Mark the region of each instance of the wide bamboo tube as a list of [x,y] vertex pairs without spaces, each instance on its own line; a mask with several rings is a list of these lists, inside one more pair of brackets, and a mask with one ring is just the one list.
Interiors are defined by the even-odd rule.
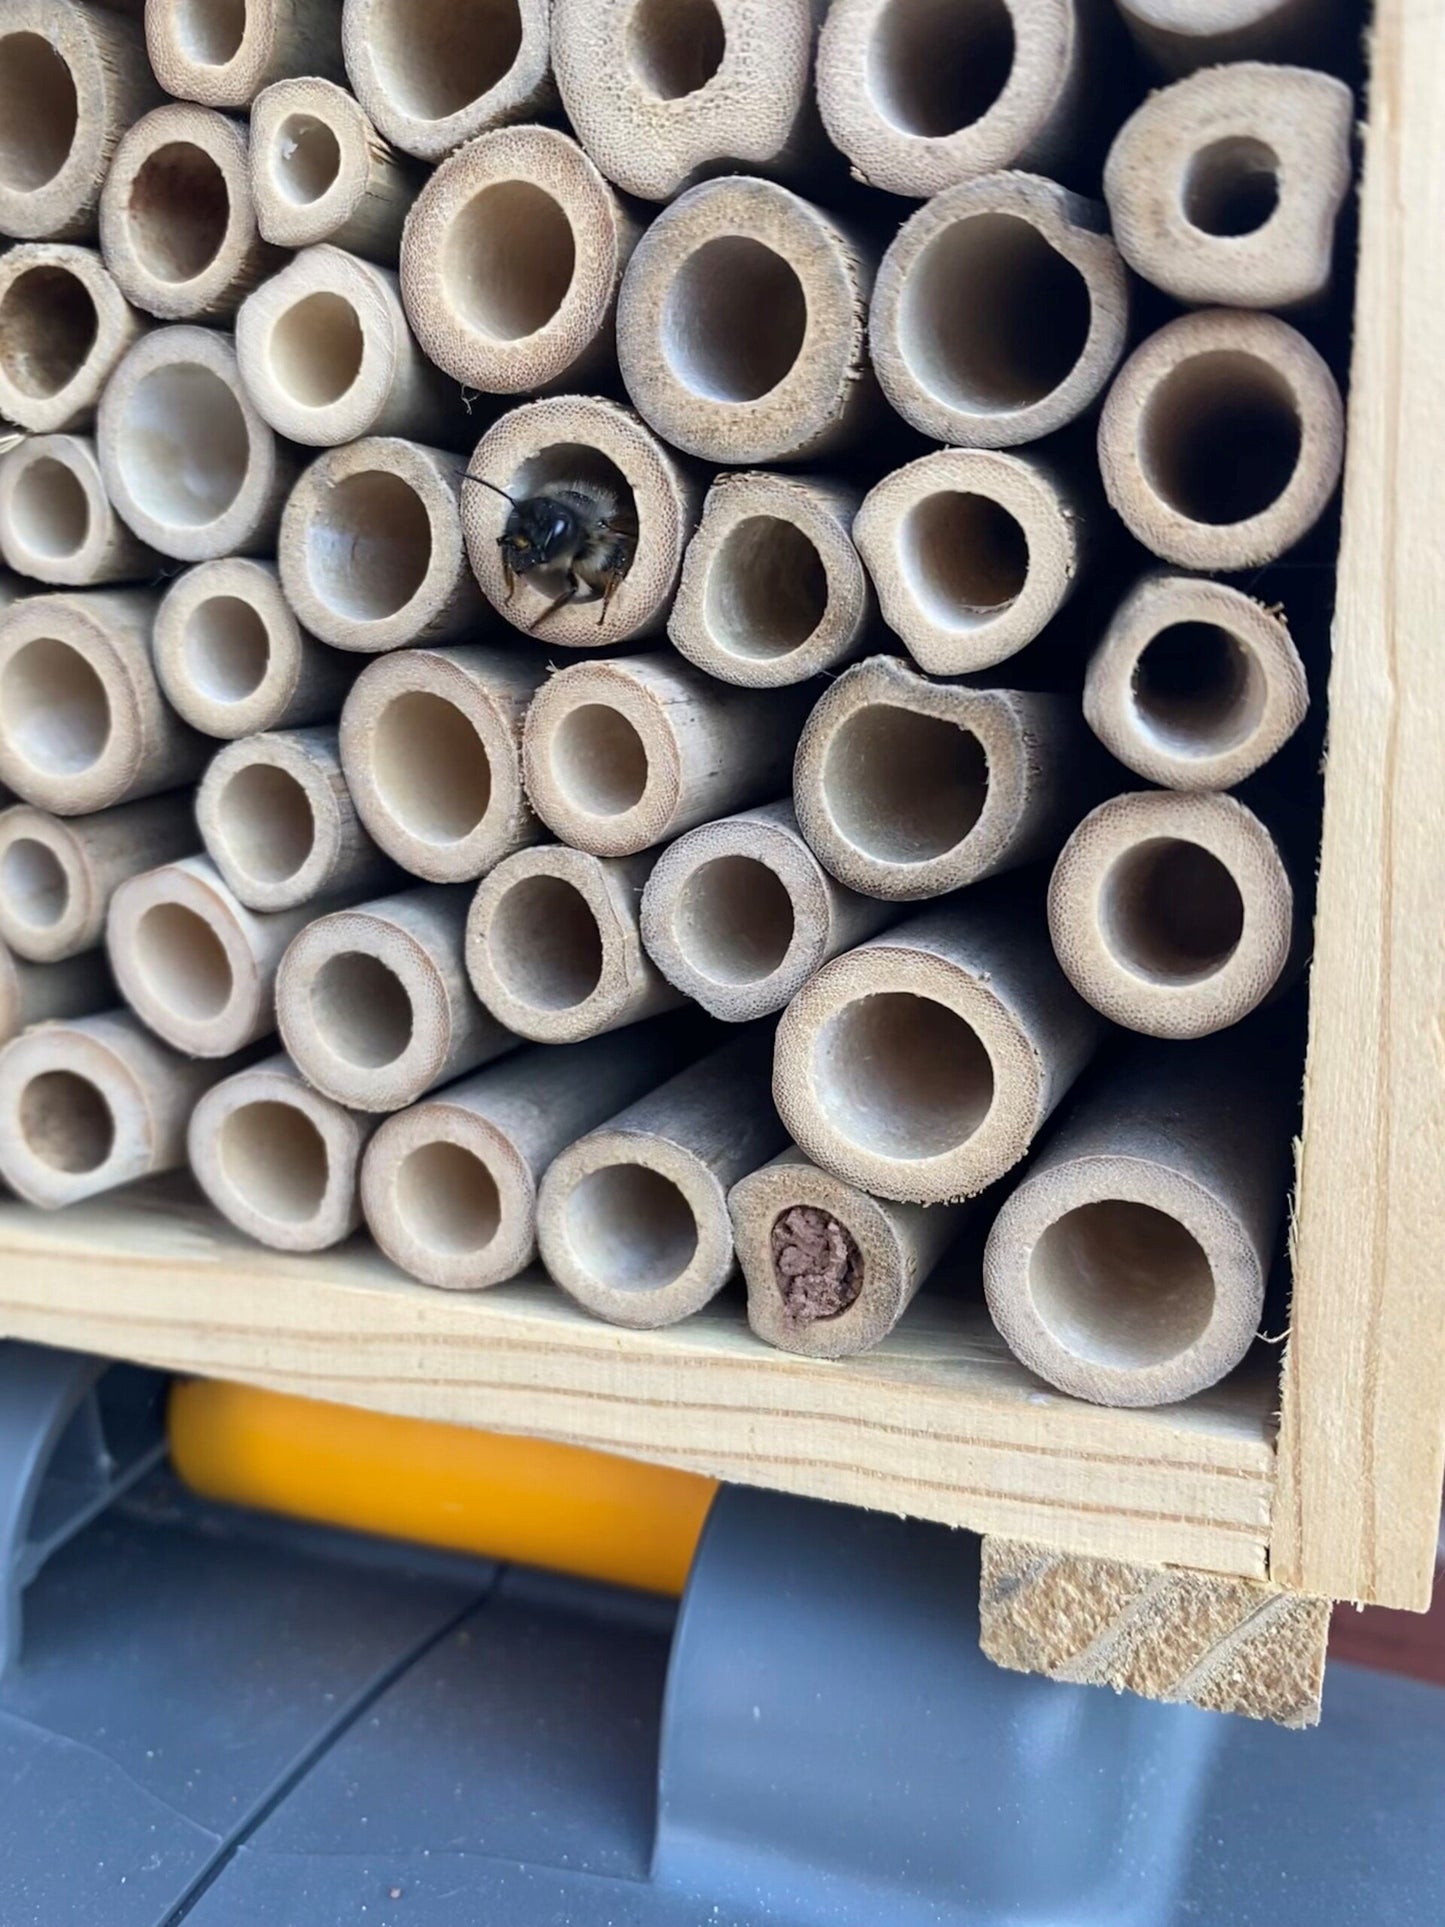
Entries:
[[314,920],[291,945],[278,976],[278,1012],[284,1045],[306,1079],[328,1096],[352,1108],[381,1113],[403,1109],[437,1085],[462,1075],[514,1048],[518,1040],[483,1009],[467,982],[462,953],[469,892],[457,886],[425,886]]
[[121,522],[107,498],[92,440],[71,433],[30,436],[0,463],[0,553],[12,568],[38,581],[64,588],[148,579],[158,573],[162,560]]
[[1122,600],[1089,662],[1084,687],[1084,715],[1097,736],[1116,759],[1147,781],[1178,790],[1224,790],[1244,780],[1269,760],[1294,733],[1306,715],[1310,694],[1305,671],[1283,613],[1224,583],[1159,571],[1145,576]]
[[256,96],[251,108],[250,177],[258,227],[265,241],[296,249],[327,242],[364,258],[394,267],[398,260],[403,224],[421,181],[421,170],[399,157],[374,127],[359,104],[344,88],[322,78],[302,77],[275,82]]
[[189,792],[176,791],[66,820],[28,805],[15,804],[0,814],[0,939],[20,956],[36,963],[52,963],[91,950],[102,942],[111,895],[125,879],[196,851],[199,843]]
[[688,1067],[564,1150],[547,1171],[538,1197],[537,1234],[542,1260],[554,1280],[588,1311],[615,1324],[646,1330],[674,1323],[708,1304],[735,1270],[726,1199],[731,1186],[781,1149],[786,1137],[767,1099],[769,1036],[752,1030]]
[[194,779],[204,765],[210,746],[168,709],[157,683],[149,649],[156,599],[146,591],[127,589],[33,595],[17,598],[0,617],[0,778],[27,802],[69,817],[153,794]]
[[84,1016],[110,1007],[116,1002],[116,989],[103,953],[93,950],[55,962],[37,963],[14,956],[6,944],[0,942],[0,1046],[35,1024]]
[[34,434],[87,428],[92,423],[101,392],[119,360],[150,323],[125,300],[95,249],[70,244],[38,242],[16,245],[0,256],[0,415]]
[[894,916],[889,905],[842,888],[822,867],[801,834],[792,805],[785,800],[701,826],[672,843],[657,860],[642,896],[641,931],[647,951],[667,979],[713,1016],[733,1023],[779,1011],[826,960],[872,935]]
[[1066,843],[1052,875],[1048,896],[1049,927],[1059,962],[1080,994],[1114,1023],[1152,1036],[1179,1039],[1205,1036],[1238,1022],[1272,993],[1293,958],[1301,909],[1297,888],[1272,834],[1253,812],[1231,795],[1150,791],[1116,796],[1090,812]]
[[1119,10],[1141,50],[1159,67],[1174,74],[1234,61],[1291,59],[1320,63],[1328,56],[1345,11],[1337,0],[1226,0],[1203,8],[1194,0],[1118,0]]
[[1074,699],[1056,695],[929,682],[895,658],[875,657],[851,669],[827,688],[804,727],[794,766],[794,799],[801,831],[818,860],[839,881],[872,897],[900,901],[938,896],[1055,852],[1087,802],[1099,793],[1102,758],[1092,753]]
[[1099,423],[1099,460],[1108,499],[1134,535],[1162,559],[1192,569],[1238,570],[1271,562],[1308,532],[1322,514],[1339,480],[1343,457],[1344,415],[1339,391],[1327,365],[1302,334],[1274,316],[1245,311],[1213,310],[1181,316],[1152,335],[1127,361],[1110,391]]
[[443,651],[416,647],[391,653],[367,665],[355,682],[341,715],[340,750],[348,787],[362,821],[380,846],[410,873],[438,883],[477,879],[508,854],[548,835],[524,796],[520,746],[527,707],[548,670],[541,654],[522,656],[476,645]]
[[217,109],[246,109],[261,89],[290,75],[319,75],[335,81],[344,78],[339,10],[318,0],[145,0],[146,44],[153,69],[166,91],[179,98]]
[[777,1031],[773,1100],[794,1141],[822,1168],[880,1197],[930,1205],[977,1194],[1017,1163],[1089,1058],[1103,1027],[1060,972],[1034,901],[1014,887],[994,884],[914,917],[822,967],[785,1010]]
[[1312,301],[1324,294],[1331,278],[1336,222],[1352,177],[1353,94],[1343,81],[1313,70],[1245,62],[1198,72],[1150,96],[1122,126],[1109,151],[1103,182],[1114,235],[1122,256],[1136,272],[1181,302],[1242,308],[1281,308]]

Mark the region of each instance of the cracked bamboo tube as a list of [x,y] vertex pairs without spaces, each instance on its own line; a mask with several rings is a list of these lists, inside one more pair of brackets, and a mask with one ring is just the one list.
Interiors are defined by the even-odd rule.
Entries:
[[155,74],[170,95],[211,108],[245,110],[263,87],[293,75],[314,75],[337,81],[344,78],[340,15],[334,4],[306,4],[304,0],[145,0],[146,45]]
[[31,435],[0,463],[0,553],[11,567],[37,581],[60,587],[86,587],[143,580],[155,576],[162,566],[160,557],[129,530],[116,514],[107,496],[91,438],[70,434]]
[[251,107],[250,180],[258,227],[264,239],[281,247],[300,248],[327,242],[363,258],[394,268],[399,256],[403,224],[421,183],[421,170],[399,157],[373,126],[358,102],[342,87],[322,78],[300,77],[275,82],[258,93]]
[[17,804],[0,813],[0,939],[20,956],[35,963],[52,963],[92,950],[102,942],[110,900],[119,884],[132,876],[195,852],[199,842],[188,792],[172,792],[66,820],[29,805]]
[[116,991],[104,954],[96,949],[55,962],[33,962],[13,955],[7,944],[0,943],[0,1044],[6,1043],[34,1024],[85,1016],[110,1007],[115,1003]]
[[105,385],[119,360],[151,323],[127,302],[94,249],[71,244],[38,242],[16,245],[0,256],[0,415],[34,434],[88,429]]
[[1338,0],[1225,0],[1204,8],[1194,0],[1118,0],[1119,11],[1137,44],[1158,67],[1173,74],[1233,61],[1298,59],[1303,62],[1322,62],[1340,25],[1343,11]]
[[726,1195],[735,1182],[781,1150],[786,1136],[768,1101],[768,1033],[749,1031],[685,1069],[565,1149],[546,1172],[538,1199],[537,1236],[543,1262],[556,1283],[593,1315],[633,1329],[653,1329],[680,1321],[709,1303],[736,1268]]

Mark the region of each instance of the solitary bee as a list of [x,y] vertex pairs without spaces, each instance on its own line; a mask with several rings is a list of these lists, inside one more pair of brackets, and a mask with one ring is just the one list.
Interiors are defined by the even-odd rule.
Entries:
[[631,565],[637,544],[637,520],[623,509],[616,493],[602,485],[579,481],[542,484],[533,494],[518,500],[482,475],[468,473],[465,479],[489,488],[509,503],[511,511],[498,542],[507,590],[506,601],[512,601],[517,577],[537,571],[550,571],[565,576],[565,586],[531,626],[535,629],[587,588],[602,600],[598,626],[604,622],[613,597]]

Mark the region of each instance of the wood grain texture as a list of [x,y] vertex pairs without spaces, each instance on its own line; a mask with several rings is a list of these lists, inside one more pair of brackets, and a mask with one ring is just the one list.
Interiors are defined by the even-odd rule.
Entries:
[[1422,1610],[1429,1600],[1445,1450],[1445,1273],[1439,1251],[1445,1160],[1445,871],[1440,859],[1440,818],[1445,789],[1445,690],[1438,647],[1445,610],[1445,548],[1440,539],[1437,478],[1445,439],[1445,263],[1437,241],[1445,220],[1445,4],[1440,0],[1379,0],[1375,18],[1341,559],[1329,695],[1330,729],[1295,1251],[1292,1333],[1285,1363],[1279,1494],[1270,1554],[1273,1581],[1298,1590]]

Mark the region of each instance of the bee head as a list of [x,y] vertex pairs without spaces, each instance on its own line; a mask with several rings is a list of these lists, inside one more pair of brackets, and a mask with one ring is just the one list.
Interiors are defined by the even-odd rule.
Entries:
[[505,561],[518,574],[566,559],[574,543],[574,519],[564,507],[544,497],[531,497],[515,503],[499,542]]

